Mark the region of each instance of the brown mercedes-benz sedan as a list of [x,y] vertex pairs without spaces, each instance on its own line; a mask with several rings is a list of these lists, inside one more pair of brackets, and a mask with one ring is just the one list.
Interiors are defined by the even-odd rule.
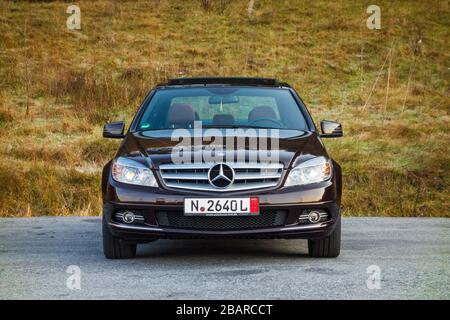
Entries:
[[341,190],[341,168],[326,152],[321,138],[342,136],[341,124],[330,121],[321,121],[321,133],[317,130],[301,98],[288,84],[265,78],[183,78],[171,80],[152,89],[143,102],[126,133],[124,122],[105,124],[103,136],[107,138],[118,138],[123,140],[114,158],[104,166],[102,178],[103,205],[103,239],[104,253],[107,258],[130,258],[136,256],[136,244],[153,241],[159,238],[181,239],[186,238],[263,238],[308,239],[309,255],[315,257],[337,257],[340,252],[341,225],[340,212]]

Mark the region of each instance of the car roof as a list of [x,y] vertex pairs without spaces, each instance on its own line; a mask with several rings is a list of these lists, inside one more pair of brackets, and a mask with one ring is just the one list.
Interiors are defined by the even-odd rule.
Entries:
[[279,82],[278,80],[271,78],[242,77],[195,77],[191,78],[179,78],[169,79],[167,83],[158,85],[161,86],[183,86],[222,85],[245,86],[275,87],[290,87],[287,83]]

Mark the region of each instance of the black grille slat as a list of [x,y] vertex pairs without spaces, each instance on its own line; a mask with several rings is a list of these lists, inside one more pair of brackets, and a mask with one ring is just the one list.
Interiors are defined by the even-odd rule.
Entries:
[[159,225],[165,227],[187,229],[210,230],[237,230],[263,228],[277,227],[284,226],[287,215],[287,211],[279,211],[263,212],[256,216],[188,216],[184,216],[182,212],[174,211],[160,211],[155,213]]

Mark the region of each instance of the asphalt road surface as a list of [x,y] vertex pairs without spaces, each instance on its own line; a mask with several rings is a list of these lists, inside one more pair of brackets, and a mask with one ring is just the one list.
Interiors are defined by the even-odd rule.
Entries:
[[450,299],[450,219],[426,218],[348,218],[343,220],[343,240],[341,256],[336,259],[308,258],[305,240],[162,240],[152,243],[138,246],[138,258],[130,260],[105,260],[101,247],[101,224],[99,218],[76,217],[44,217],[40,218],[14,218],[0,219],[0,299],[244,299]]

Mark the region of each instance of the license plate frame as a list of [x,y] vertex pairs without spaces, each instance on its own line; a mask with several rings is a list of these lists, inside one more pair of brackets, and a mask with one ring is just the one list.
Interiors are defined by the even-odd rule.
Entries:
[[257,216],[260,214],[259,203],[259,197],[232,197],[228,198],[184,198],[184,215],[187,216]]

